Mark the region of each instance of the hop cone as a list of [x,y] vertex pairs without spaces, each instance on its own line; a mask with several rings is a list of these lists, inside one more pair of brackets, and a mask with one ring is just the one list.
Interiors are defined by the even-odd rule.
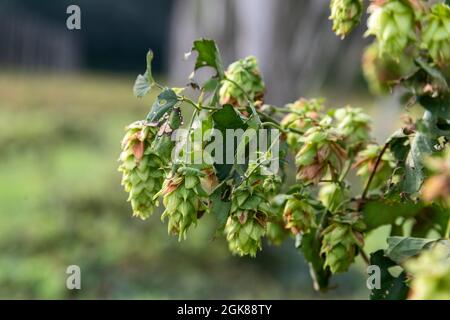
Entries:
[[342,210],[346,208],[343,204],[349,197],[349,193],[346,187],[337,183],[325,183],[320,189],[318,197],[325,207],[332,213],[336,213],[340,209]]
[[[364,181],[367,181],[370,177],[375,168],[376,161],[379,155],[382,150],[382,146],[372,144],[365,147],[367,148],[358,153],[354,167],[358,168],[357,175],[362,177]],[[381,158],[376,170],[369,188],[376,189],[380,187],[385,184],[391,175],[395,166],[395,159],[390,150],[386,150]]]
[[228,79],[232,80],[235,84],[229,81],[224,80],[219,93],[221,104],[231,104],[236,107],[239,106],[247,106],[247,94],[251,101],[252,102],[261,101],[263,97],[265,88],[259,69],[256,58],[253,55],[237,61],[231,64],[225,73]]
[[408,272],[412,274],[413,279],[410,286],[411,286],[410,294],[408,298],[412,300],[450,300],[450,251],[448,246],[437,244],[432,248],[423,252],[419,257],[406,262],[405,267]]
[[415,39],[415,14],[414,10],[406,0],[389,0],[385,1],[381,1],[377,4],[373,4],[370,8],[371,14],[368,20],[368,29],[365,35],[374,35],[377,39],[381,56],[387,55],[398,61],[409,44],[410,45]]
[[424,26],[422,36],[422,47],[426,48],[434,61],[440,65],[448,65],[450,62],[450,6],[444,3],[440,3],[433,6],[429,15],[425,17]]
[[153,198],[157,192],[161,189],[164,177],[163,164],[159,156],[152,151],[151,144],[155,135],[156,128],[150,126],[144,121],[137,121],[127,127],[127,131],[122,143],[122,150],[119,160],[121,163],[118,170],[123,173],[122,181],[125,191],[129,192],[129,196],[128,200],[132,203],[133,215],[145,219],[151,215],[157,203]]
[[363,0],[332,0],[330,4],[331,13],[330,18],[333,22],[333,31],[339,36],[343,38],[352,30],[359,24],[361,18],[363,6]]
[[328,266],[332,273],[339,273],[347,271],[349,267],[354,260],[359,248],[362,248],[364,244],[363,236],[361,232],[364,226],[358,216],[347,216],[340,220],[332,221],[330,225],[322,231],[323,236],[321,249],[320,253],[325,255],[325,267]]
[[314,207],[314,202],[309,196],[305,196],[300,194],[295,194],[290,196],[290,197],[287,201],[284,209],[283,216],[285,223],[285,227],[290,230],[295,235],[301,232],[304,233],[308,233],[310,229],[316,227],[315,222],[316,215],[316,211]]
[[267,228],[267,222],[272,214],[267,193],[263,186],[264,181],[267,177],[259,175],[253,164],[249,164],[246,175],[249,177],[234,190],[231,197],[232,201],[229,218],[225,227],[225,231],[230,250],[234,253],[243,256],[245,255],[256,256],[257,251],[261,249],[261,238],[266,234]]
[[345,137],[346,143],[350,148],[354,147],[358,147],[367,142],[370,138],[370,118],[367,114],[363,113],[360,108],[355,108],[347,107],[345,108],[341,108],[336,110],[334,115],[338,123],[337,128],[340,134]]
[[343,141],[343,137],[337,132],[331,128],[325,128],[321,126],[317,126],[309,129],[301,139],[303,145],[296,155],[296,163],[298,166],[298,170],[297,177],[300,181],[318,183],[322,177],[326,174],[328,169],[334,173],[338,172],[342,169],[343,161],[347,157],[345,149],[341,145]]
[[379,50],[379,45],[375,42],[365,49],[362,59],[362,67],[364,76],[368,84],[370,91],[375,94],[386,94],[390,92],[392,87],[396,84],[399,79],[411,73],[415,66],[412,58],[405,53],[397,60],[387,56],[380,57]]
[[163,202],[165,209],[161,217],[162,220],[168,219],[168,230],[169,234],[179,235],[179,240],[186,238],[186,234],[191,225],[196,225],[198,218],[207,210],[203,200],[207,195],[202,186],[201,179],[205,174],[198,169],[186,167],[180,167],[177,171],[165,180],[161,192],[163,195]]
[[425,201],[434,201],[438,200],[441,201],[449,207],[450,207],[450,147],[447,147],[443,153],[443,157],[431,157],[425,160],[425,165],[432,174],[425,182],[422,187],[421,191],[422,197]]
[[[287,104],[287,108],[292,112],[288,114],[282,119],[281,123],[284,127],[289,128],[295,129],[303,132],[312,127],[316,123],[320,120],[320,113],[323,109],[323,101],[315,99],[307,100],[302,98],[291,104]],[[293,133],[289,132],[291,133],[287,133],[287,142],[290,147],[297,152],[301,146],[299,139],[299,135],[297,133]]]

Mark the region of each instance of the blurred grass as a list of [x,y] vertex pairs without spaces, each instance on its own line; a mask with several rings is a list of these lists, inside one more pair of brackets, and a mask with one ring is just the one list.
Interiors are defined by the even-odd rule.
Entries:
[[[358,264],[349,274],[336,277],[333,281],[338,287],[325,295],[313,292],[306,263],[290,241],[280,248],[267,247],[256,259],[231,257],[223,239],[213,239],[215,221],[209,216],[204,217],[187,241],[181,243],[166,234],[166,226],[161,223],[156,213],[147,222],[132,218],[126,195],[122,190],[116,160],[120,151],[119,144],[126,124],[146,116],[152,100],[150,96],[140,100],[133,98],[131,89],[134,77],[91,74],[31,74],[6,72],[0,76],[0,298],[38,298],[42,299],[93,298],[183,298],[187,299],[206,298],[314,299],[321,298],[364,298],[368,297],[362,265]],[[65,286],[67,265],[80,265],[82,274],[82,291],[68,291]]]

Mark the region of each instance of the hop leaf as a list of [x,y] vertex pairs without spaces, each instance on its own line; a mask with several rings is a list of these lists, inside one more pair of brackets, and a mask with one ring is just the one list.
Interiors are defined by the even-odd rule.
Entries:
[[414,42],[416,37],[415,32],[415,28],[416,18],[414,10],[410,4],[404,0],[390,0],[375,2],[369,9],[371,14],[368,20],[368,29],[365,35],[374,35],[377,39],[379,46],[379,52],[381,56],[386,55],[398,61],[407,47]]
[[331,13],[330,18],[333,22],[333,31],[339,36],[343,38],[359,24],[361,18],[363,6],[363,0],[332,0],[330,4]]
[[434,62],[440,65],[448,65],[450,62],[450,6],[443,3],[438,3],[433,6],[430,13],[423,20],[422,44],[420,45],[424,48],[427,49]]
[[152,142],[155,135],[156,128],[150,125],[145,121],[137,121],[127,127],[127,131],[122,143],[122,150],[119,160],[121,163],[118,170],[122,173],[122,184],[129,195],[128,201],[130,201],[133,209],[133,215],[145,219],[151,215],[158,202],[152,199],[161,188],[164,177],[163,163],[158,155],[154,153],[151,147]]
[[361,232],[364,226],[358,216],[348,216],[341,219],[332,221],[330,225],[322,231],[323,237],[322,244],[320,253],[325,255],[325,267],[329,267],[332,273],[339,273],[347,271],[352,262],[353,262],[359,248],[362,248],[364,244],[363,236]]
[[205,176],[203,172],[197,169],[188,167],[180,167],[165,180],[161,192],[163,196],[163,202],[165,209],[161,217],[162,220],[168,219],[168,233],[178,235],[179,240],[186,239],[187,232],[190,227],[197,224],[197,219],[206,211],[207,207],[204,202],[204,198],[208,196],[202,187],[201,178]]
[[[224,80],[219,92],[220,100],[220,104],[230,104],[236,107],[239,106],[247,106],[247,95],[251,100],[251,102],[262,101],[264,94],[265,87],[255,56],[250,56],[248,57],[237,61],[231,64],[226,71],[225,74],[227,78],[234,82]],[[237,83],[240,87],[236,86]]]

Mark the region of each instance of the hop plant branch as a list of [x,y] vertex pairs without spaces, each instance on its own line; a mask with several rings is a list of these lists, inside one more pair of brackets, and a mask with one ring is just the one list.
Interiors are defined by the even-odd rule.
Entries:
[[363,192],[361,198],[363,200],[365,200],[367,196],[371,184],[379,165],[383,156],[387,149],[388,149],[389,145],[388,143],[385,143],[376,160],[375,165],[368,180],[366,184]]

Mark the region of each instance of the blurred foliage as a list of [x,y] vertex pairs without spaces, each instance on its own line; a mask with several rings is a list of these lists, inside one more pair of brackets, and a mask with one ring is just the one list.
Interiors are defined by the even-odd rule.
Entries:
[[[83,75],[13,74],[3,73],[0,77],[0,150],[2,157],[0,168],[0,298],[64,298],[191,298],[301,298],[364,298],[368,297],[362,265],[334,280],[337,287],[325,296],[314,292],[311,286],[307,265],[294,247],[293,240],[280,249],[274,250],[269,246],[256,259],[231,257],[224,239],[214,239],[213,228],[214,219],[207,216],[188,240],[181,244],[166,235],[166,226],[159,222],[159,213],[144,222],[131,216],[126,193],[122,190],[116,161],[110,161],[119,157],[122,129],[149,109],[148,100],[134,99],[131,88],[134,78],[105,75]],[[80,265],[82,274],[81,291],[68,291],[65,286],[67,265]]]

